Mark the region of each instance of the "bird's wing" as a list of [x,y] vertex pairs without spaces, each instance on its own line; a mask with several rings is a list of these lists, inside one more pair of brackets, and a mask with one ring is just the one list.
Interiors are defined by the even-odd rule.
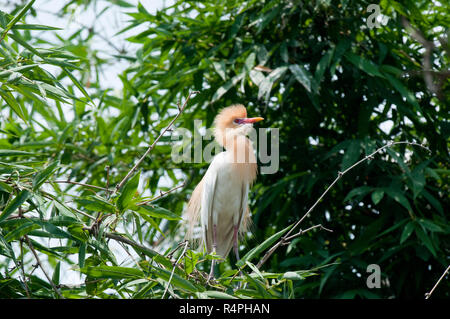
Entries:
[[218,178],[217,170],[213,162],[208,169],[203,179],[203,188],[201,204],[201,220],[202,226],[203,242],[206,246],[208,252],[212,251],[213,243],[213,223],[217,224],[217,217],[214,208],[214,200],[216,193],[217,178]]
[[200,216],[200,211],[202,198],[203,186],[203,178],[196,187],[193,192],[190,199],[188,204],[186,213],[188,222],[188,230],[186,234],[186,239],[193,239],[193,228],[197,223]]
[[233,219],[234,225],[238,225],[240,230],[242,227],[243,223],[245,223],[244,219],[245,219],[248,206],[248,195],[249,187],[248,183],[244,182],[241,187],[240,205],[239,214],[235,216],[234,221]]

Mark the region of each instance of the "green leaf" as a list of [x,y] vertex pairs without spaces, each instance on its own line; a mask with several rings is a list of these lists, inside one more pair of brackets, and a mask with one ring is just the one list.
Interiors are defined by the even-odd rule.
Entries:
[[[191,282],[181,277],[177,274],[174,272],[171,279],[170,283],[175,286],[188,291],[194,293],[199,291],[199,288],[195,287]],[[172,272],[158,267],[153,267],[152,269],[152,273],[153,273],[160,278],[167,282],[168,282],[171,276]]]
[[28,113],[25,107],[23,107],[17,102],[15,98],[10,92],[3,90],[0,87],[0,95],[4,100],[11,108],[21,119],[27,123],[28,121]]
[[343,202],[345,202],[349,200],[354,198],[354,197],[358,196],[357,201],[361,200],[366,194],[370,193],[373,189],[373,187],[367,186],[361,186],[350,191],[344,199]]
[[62,30],[62,28],[55,27],[43,25],[35,24],[17,24],[13,26],[12,29],[31,30]]
[[369,60],[367,60],[357,55],[350,52],[347,52],[344,56],[352,63],[357,67],[362,70],[368,74],[372,76],[377,76],[383,78],[385,77],[379,72],[379,68],[376,64]]
[[314,76],[315,80],[318,85],[320,84],[323,78],[324,72],[331,62],[331,57],[332,59],[334,49],[331,49],[327,51],[327,52],[321,59],[317,65],[316,68]]
[[139,184],[140,172],[138,172],[138,173],[128,180],[124,186],[120,195],[117,201],[117,205],[118,209],[122,212],[126,209],[133,198],[137,190],[137,188]]
[[303,67],[297,64],[294,64],[289,66],[289,68],[294,75],[297,81],[302,85],[303,85],[306,90],[310,93],[311,93],[312,89],[315,87],[313,78],[309,71],[308,71]]
[[255,265],[248,261],[244,262],[252,269],[254,273],[258,276],[264,281],[265,281],[265,278],[264,277],[259,270]]
[[432,232],[442,232],[443,230],[441,227],[430,220],[421,218],[422,219],[418,219],[417,221],[420,225],[429,230]]
[[32,183],[33,187],[33,191],[35,191],[40,188],[41,185],[52,176],[53,173],[57,170],[59,163],[59,161],[54,161],[54,162],[50,164],[43,170],[37,173],[33,178]]
[[3,32],[2,37],[3,38],[8,32],[22,17],[31,7],[35,1],[36,0],[31,0],[20,10],[8,24]]
[[407,212],[412,212],[412,209],[406,197],[399,191],[395,189],[389,188],[384,188],[385,193],[399,203],[409,211]]
[[6,183],[0,181],[0,190],[8,193],[12,193],[13,191],[15,189]]
[[59,285],[60,281],[60,267],[61,263],[59,260],[54,270],[52,278],[52,282],[56,285]]
[[11,38],[18,43],[31,52],[38,56],[41,56],[41,54],[24,39],[22,37],[17,31],[13,30],[13,32],[9,34],[10,39]]
[[384,191],[381,189],[377,189],[371,194],[372,202],[376,205],[381,201],[384,196]]
[[116,266],[85,266],[87,267],[80,268],[79,271],[91,277],[96,278],[107,278],[116,279],[145,278],[144,274],[141,270],[133,268],[124,267]]
[[293,280],[302,280],[305,278],[299,274],[299,273],[291,271],[287,271],[289,272],[284,273],[282,277],[282,279]]
[[114,213],[115,209],[114,205],[103,199],[96,196],[89,196],[91,197],[83,198],[75,198],[74,200],[83,208],[94,211],[105,211],[110,213]]
[[69,225],[67,229],[70,234],[77,239],[82,242],[86,242],[89,238],[89,235],[87,230],[84,230],[82,225],[77,225],[79,224],[75,225]]
[[207,291],[199,293],[196,293],[197,297],[200,299],[205,299],[209,298],[218,299],[239,299],[236,297],[220,291],[214,291],[210,290],[212,291]]
[[442,206],[439,201],[434,197],[427,191],[424,188],[421,193],[434,208],[442,215],[444,215],[444,210]]
[[212,103],[216,102],[217,101],[226,93],[233,87],[241,80],[244,78],[245,74],[245,72],[243,72],[235,76],[223,85],[217,89],[217,90],[212,97],[211,102]]
[[265,96],[265,100],[269,100],[268,99],[270,95],[270,92],[274,83],[287,71],[287,67],[285,66],[281,66],[272,71],[269,75],[262,80],[259,85],[258,98],[259,99]]
[[21,156],[19,157],[26,156],[34,156],[38,154],[30,152],[29,152],[17,150],[14,150],[0,149],[0,157],[7,156]]
[[83,94],[89,101],[93,102],[90,96],[87,92],[84,87],[76,78],[66,67],[62,67],[62,68],[72,81]]
[[400,244],[403,244],[409,237],[412,233],[414,229],[414,221],[410,221],[405,227],[400,237]]
[[27,234],[33,230],[40,228],[40,226],[39,225],[35,223],[30,221],[23,224],[11,232],[10,232],[5,236],[5,240],[9,242],[18,239]]
[[185,252],[184,260],[185,270],[188,275],[192,273],[194,270],[196,265],[199,258],[199,254],[190,250],[189,250]]
[[12,214],[17,209],[29,198],[30,194],[31,193],[27,190],[22,190],[16,197],[7,204],[0,216],[0,222],[4,220]]
[[78,264],[80,268],[83,268],[85,264],[86,248],[86,243],[81,243],[80,248],[79,246],[78,257]]
[[415,230],[415,232],[417,236],[420,240],[427,248],[433,255],[435,258],[437,255],[435,249],[429,237],[420,227],[416,227]]
[[394,77],[388,74],[385,74],[386,79],[390,82],[393,87],[400,93],[402,97],[405,97],[408,102],[416,108],[419,112],[423,114],[423,113],[417,100],[413,93],[406,88],[401,82]]
[[151,204],[147,204],[145,205],[140,205],[139,207],[144,209],[137,209],[136,211],[140,214],[145,214],[155,218],[161,218],[171,220],[181,220],[180,216],[164,208]]
[[216,61],[212,63],[213,66],[218,75],[222,78],[223,81],[226,81],[226,69],[225,64],[223,61],[219,61],[219,62]]

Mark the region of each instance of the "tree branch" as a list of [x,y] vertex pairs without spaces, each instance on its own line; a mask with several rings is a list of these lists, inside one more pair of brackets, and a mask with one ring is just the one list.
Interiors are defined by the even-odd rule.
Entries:
[[61,294],[56,286],[51,279],[42,265],[38,256],[38,255],[33,246],[27,235],[24,236],[24,237],[27,242],[27,244],[32,252],[35,258],[37,263],[41,269],[47,279],[57,294],[61,299],[65,299],[64,298]]
[[189,244],[189,241],[186,240],[184,243],[184,247],[183,251],[180,255],[178,259],[175,263],[173,268],[169,279],[167,283],[167,285],[163,294],[161,298],[161,299],[165,299],[164,298],[169,288],[174,272],[177,266],[181,259],[184,255],[186,251]]
[[429,299],[431,295],[435,289],[439,284],[445,276],[449,271],[450,269],[450,265],[449,265],[431,290],[431,291],[425,294],[425,299]]
[[67,180],[68,181],[61,180],[57,180],[55,181],[46,181],[46,183],[63,183],[77,185],[92,188],[105,191],[108,192],[113,192],[113,190],[111,189],[98,186],[94,185],[86,184],[84,183],[71,181]]
[[[391,142],[381,147],[369,155],[365,156],[365,157],[346,169],[342,172],[339,171],[337,176],[335,179],[322,194],[311,207],[294,225],[275,245],[270,248],[263,257],[257,265],[257,268],[260,268],[274,252],[277,248],[281,246],[285,243],[292,233],[312,211],[333,186],[348,172],[357,166],[366,161],[373,158],[375,154],[387,148],[400,144],[405,144],[409,145],[422,147],[430,152],[428,148],[421,144],[415,143],[413,142],[402,141],[398,142]],[[315,227],[319,227],[317,224],[314,228]]]
[[161,193],[157,196],[148,200],[141,202],[137,203],[136,205],[140,206],[143,205],[148,204],[146,203],[152,202],[163,197],[168,194],[176,190],[185,186],[185,182],[183,182],[183,183],[165,192],[159,192]]
[[184,103],[181,107],[178,107],[179,111],[172,121],[169,124],[160,134],[155,140],[149,147],[142,157],[141,157],[127,174],[116,187],[113,193],[117,193],[116,192],[121,189],[126,182],[137,169],[139,166],[144,160],[147,155],[152,151],[156,144],[163,135],[172,127],[173,123],[177,120],[184,110],[192,94],[200,93],[198,92],[200,91],[194,91],[190,92],[186,99]]

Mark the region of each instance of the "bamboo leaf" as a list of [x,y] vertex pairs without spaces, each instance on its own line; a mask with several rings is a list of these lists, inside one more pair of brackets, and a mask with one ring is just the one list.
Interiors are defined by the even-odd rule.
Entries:
[[30,194],[31,193],[27,190],[22,190],[16,197],[7,204],[0,216],[0,222],[4,220],[13,213],[17,209],[29,198]]
[[140,176],[140,172],[136,173],[131,179],[128,180],[124,186],[120,195],[117,201],[117,206],[118,208],[121,212],[125,210],[128,206],[136,193],[139,182]]
[[39,172],[34,176],[32,181],[33,187],[33,191],[35,191],[40,188],[41,185],[52,176],[54,172],[58,169],[59,161],[54,161],[54,162],[50,164],[43,170]]

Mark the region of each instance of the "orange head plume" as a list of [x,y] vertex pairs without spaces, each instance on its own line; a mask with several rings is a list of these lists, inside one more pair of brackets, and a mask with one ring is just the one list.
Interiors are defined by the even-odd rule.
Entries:
[[224,143],[226,137],[226,133],[227,129],[236,129],[245,124],[252,124],[264,119],[261,117],[247,118],[247,112],[245,107],[240,104],[236,104],[224,108],[216,117],[214,122],[215,128],[214,134],[217,141],[220,145],[225,146]]

